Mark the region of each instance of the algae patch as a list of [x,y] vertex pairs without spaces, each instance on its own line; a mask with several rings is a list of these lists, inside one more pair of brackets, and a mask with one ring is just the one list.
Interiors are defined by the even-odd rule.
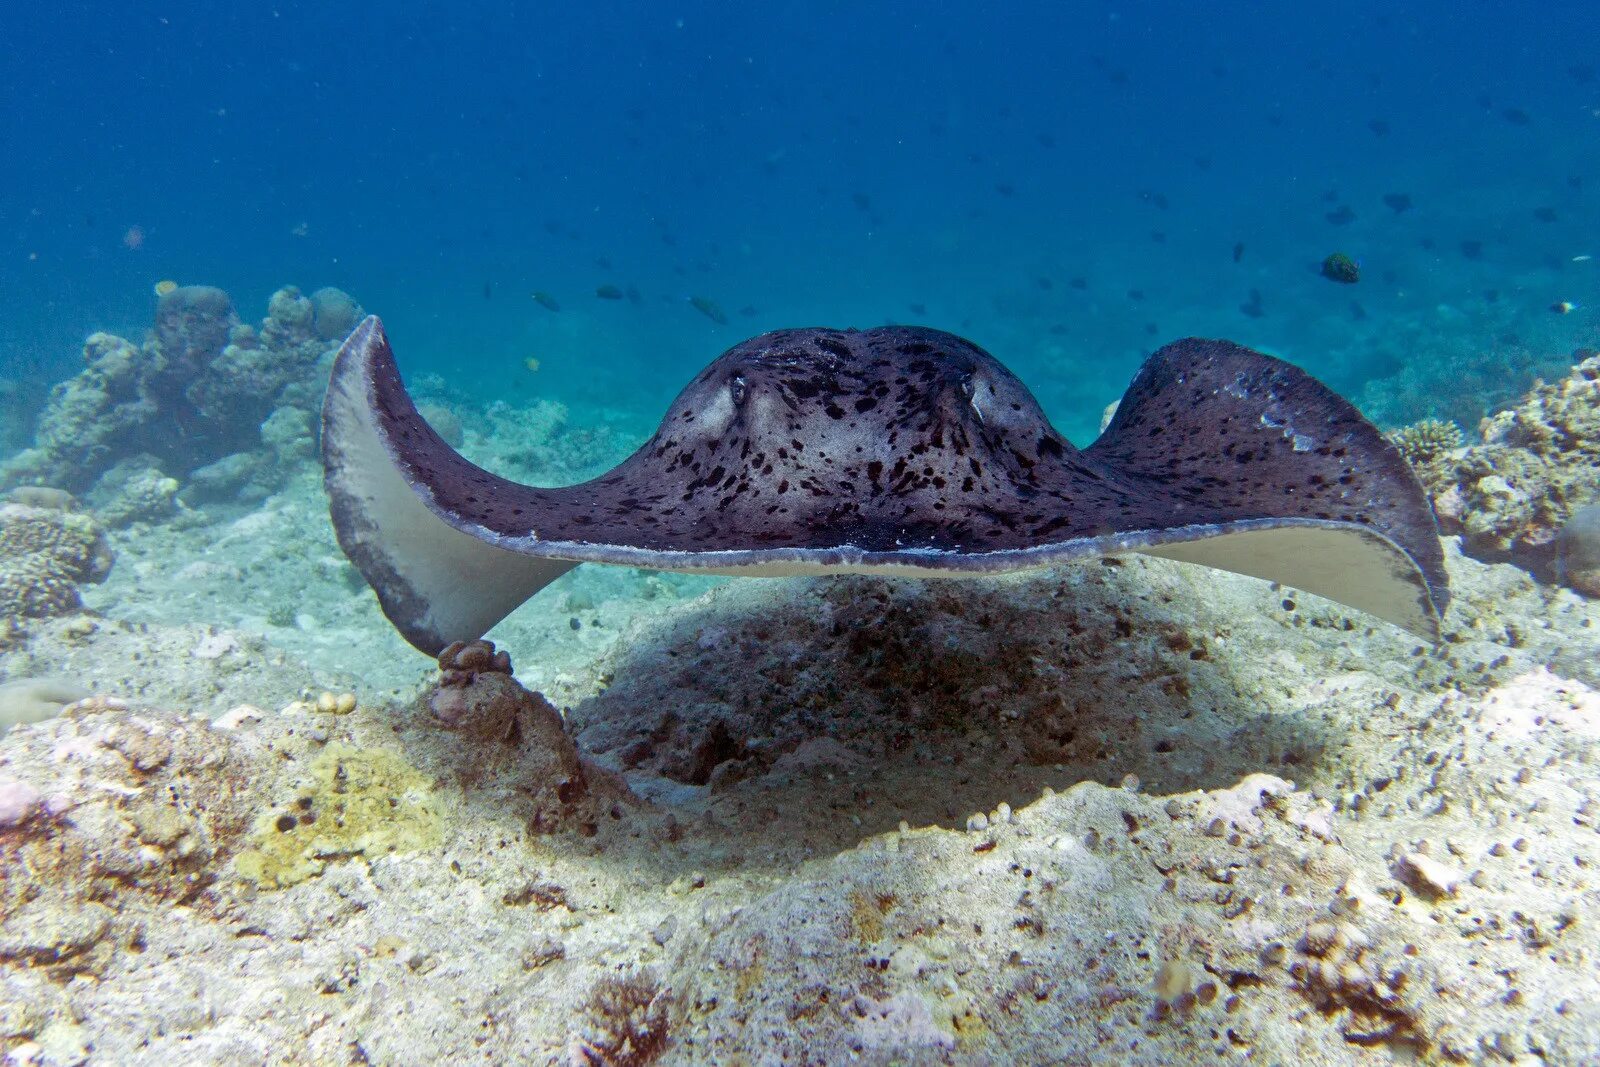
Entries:
[[283,888],[321,874],[328,861],[359,855],[368,859],[394,852],[417,850],[437,844],[441,840],[442,812],[429,780],[391,749],[360,749],[344,744],[330,744],[310,766],[311,781],[289,804],[263,814],[252,831],[252,848],[238,855],[234,866],[240,877],[266,887]]

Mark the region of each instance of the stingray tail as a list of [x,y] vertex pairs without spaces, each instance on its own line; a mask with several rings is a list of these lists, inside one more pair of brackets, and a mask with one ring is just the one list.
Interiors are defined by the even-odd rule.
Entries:
[[335,360],[322,414],[322,456],[331,516],[341,547],[377,595],[383,611],[410,644],[433,656],[454,640],[474,640],[574,563],[536,558],[510,551],[450,524],[430,507],[426,491],[399,457],[394,443],[399,437],[455,455],[423,419],[404,390],[381,321],[369,315],[344,342]]
[[1400,452],[1347,401],[1295,366],[1229,342],[1190,339],[1167,345],[1150,357],[1130,386],[1106,431],[1084,454],[1164,496],[1174,522],[1157,543],[1139,551],[1281,582],[1376,615],[1415,633],[1435,638],[1450,597],[1442,550],[1428,497]]

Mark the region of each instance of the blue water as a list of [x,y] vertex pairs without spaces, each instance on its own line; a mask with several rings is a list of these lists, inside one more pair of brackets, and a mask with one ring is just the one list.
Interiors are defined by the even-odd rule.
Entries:
[[[486,394],[512,389],[653,414],[695,369],[743,336],[778,326],[916,321],[963,332],[1019,370],[1067,434],[1084,443],[1143,355],[1163,341],[1194,333],[1228,337],[1295,359],[1348,393],[1385,407],[1389,380],[1417,379],[1382,415],[1467,414],[1507,395],[1600,337],[1600,262],[1573,260],[1600,250],[1600,5],[1455,3],[1244,4],[413,4],[39,4],[7,9],[7,56],[0,68],[0,375],[45,383],[75,372],[82,336],[99,328],[139,337],[150,320],[156,280],[222,285],[251,320],[279,284],[340,285],[386,319],[407,373],[436,370]],[[1317,276],[1317,263],[1336,249],[1361,261],[1363,281],[1344,287]],[[718,326],[687,300],[714,299],[731,321]],[[638,290],[638,302],[597,299],[605,284]],[[538,289],[560,301],[555,313],[529,298]]]

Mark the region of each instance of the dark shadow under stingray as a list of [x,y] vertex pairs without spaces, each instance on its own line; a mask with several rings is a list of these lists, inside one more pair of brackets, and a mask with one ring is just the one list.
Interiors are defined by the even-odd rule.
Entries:
[[[869,577],[790,584],[773,595],[729,589],[641,626],[636,640],[620,644],[604,665],[611,684],[565,712],[579,751],[621,774],[653,817],[695,829],[680,848],[669,836],[650,857],[629,853],[629,867],[659,882],[698,872],[786,870],[809,857],[845,851],[900,824],[961,828],[971,814],[1029,806],[1044,793],[1088,781],[1160,796],[1231,788],[1253,773],[1267,773],[1332,793],[1370,768],[1375,775],[1436,716],[1437,700],[1425,697],[1390,707],[1382,698],[1420,679],[1408,641],[1393,642],[1396,655],[1371,658],[1371,683],[1351,699],[1264,702],[1237,682],[1260,678],[1262,657],[1278,638],[1307,669],[1286,674],[1298,686],[1316,685],[1319,654],[1363,620],[1340,609],[1273,611],[1281,597],[1262,586],[1259,607],[1268,620],[1238,630],[1227,606],[1250,597],[1236,588],[1225,603],[1204,603],[1184,574],[1133,559],[1040,576],[969,584],[889,582]],[[491,765],[515,763],[511,748],[464,740],[453,748],[464,780]],[[519,783],[509,777],[468,800],[498,816]],[[438,731],[424,719],[400,724],[403,745],[411,730]],[[1425,671],[1419,694],[1440,689],[1438,674]],[[1375,733],[1360,728],[1368,714],[1385,720]]]
[[1400,454],[1352,406],[1294,366],[1227,342],[1186,340],[1161,348],[1140,369],[1104,435],[1082,451],[1057,434],[1023,384],[995,359],[962,338],[925,328],[779,330],[736,345],[689,382],[646,445],[600,478],[565,488],[525,487],[478,468],[450,448],[423,420],[407,395],[380,322],[370,317],[347,339],[335,362],[323,416],[325,478],[340,544],[377,593],[386,615],[423,652],[480,635],[530,596],[580,561],[747,575],[865,573],[926,578],[1005,573],[1119,553],[1140,552],[1286,582],[1432,637],[1449,598],[1441,552],[1427,498]]

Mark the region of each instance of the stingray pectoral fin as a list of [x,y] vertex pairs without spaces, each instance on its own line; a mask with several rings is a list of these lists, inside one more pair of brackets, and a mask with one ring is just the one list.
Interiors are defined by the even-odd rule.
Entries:
[[1143,554],[1215,568],[1286,584],[1376,616],[1433,641],[1439,637],[1439,618],[1423,573],[1407,553],[1378,533],[1357,526],[1298,523],[1291,525],[1237,529],[1189,541],[1169,542],[1140,550]]
[[1136,488],[1123,522],[1148,531],[1137,550],[1282,582],[1371,613],[1433,639],[1450,598],[1443,553],[1427,495],[1399,451],[1348,402],[1297,367],[1229,342],[1192,339],[1169,344],[1151,356],[1135,377],[1105,433],[1083,453],[1120,484]]
[[432,655],[453,641],[475,639],[575,563],[542,558],[500,548],[489,539],[455,528],[431,508],[411,469],[400,458],[396,437],[405,437],[408,451],[425,448],[453,451],[433,432],[405,394],[382,325],[376,317],[367,317],[343,344],[335,361],[322,415],[322,453],[331,515],[340,545],[378,596],[383,611],[409,643]]

